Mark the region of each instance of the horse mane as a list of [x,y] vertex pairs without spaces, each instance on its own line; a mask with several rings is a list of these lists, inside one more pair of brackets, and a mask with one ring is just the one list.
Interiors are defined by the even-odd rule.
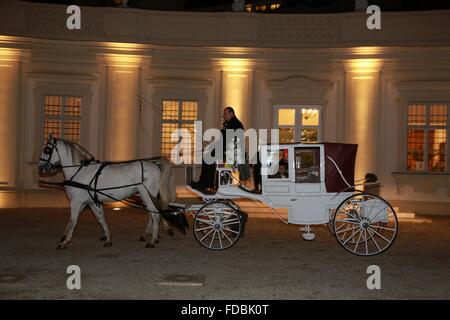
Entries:
[[62,141],[64,143],[69,147],[72,152],[73,160],[82,164],[88,163],[95,160],[95,157],[79,144],[65,139],[59,138],[58,140]]

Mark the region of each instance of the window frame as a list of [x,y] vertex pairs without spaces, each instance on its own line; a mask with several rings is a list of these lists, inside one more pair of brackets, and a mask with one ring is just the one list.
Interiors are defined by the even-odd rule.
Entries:
[[[42,97],[42,129],[43,143],[45,144],[46,139],[48,138],[45,133],[45,124],[46,120],[56,120],[60,121],[60,138],[67,139],[64,134],[64,123],[67,121],[78,121],[80,129],[79,130],[79,141],[73,141],[80,144],[82,143],[83,126],[84,104],[84,99],[83,95],[61,94],[55,94],[45,93]],[[46,97],[61,97],[61,115],[46,115],[45,112],[46,101]],[[81,100],[80,105],[80,114],[77,116],[69,116],[65,114],[64,109],[67,98],[78,98]]]
[[[450,103],[445,101],[414,101],[408,101],[406,105],[406,142],[405,140],[406,151],[404,155],[405,170],[407,173],[430,174],[446,174],[450,173],[449,156],[449,141],[450,135],[449,131],[450,123]],[[445,162],[444,171],[433,171],[429,170],[429,133],[430,129],[446,129],[446,135]],[[420,130],[424,130],[424,170],[408,170],[408,154],[409,150],[408,145],[408,131],[411,129]],[[437,125],[433,126],[429,124],[430,118],[430,106],[436,104],[443,104],[447,106],[447,121],[446,125]],[[409,107],[412,105],[425,105],[425,125],[409,125]]]
[[[315,104],[279,104],[277,105],[273,105],[273,127],[277,129],[284,128],[293,128],[294,134],[294,142],[303,143],[316,143],[321,142],[322,138],[323,124],[323,105]],[[315,109],[319,110],[319,126],[303,125],[302,120],[302,109]],[[278,125],[278,109],[295,109],[295,118],[294,125]],[[318,133],[317,141],[301,141],[301,133],[303,129],[317,129]]]
[[[163,137],[163,124],[167,123],[170,124],[177,124],[177,129],[182,129],[182,124],[190,124],[194,125],[195,121],[199,121],[199,114],[200,104],[199,100],[192,99],[170,98],[161,98],[161,125],[160,130],[161,134],[160,141],[160,149],[161,155],[164,155],[163,150],[164,146]],[[164,113],[164,101],[178,101],[178,120],[163,119]],[[193,102],[197,103],[196,120],[182,120],[182,108],[183,102]],[[193,139],[192,144],[192,152],[196,151],[193,149],[195,145]],[[194,161],[194,158],[191,159]]]

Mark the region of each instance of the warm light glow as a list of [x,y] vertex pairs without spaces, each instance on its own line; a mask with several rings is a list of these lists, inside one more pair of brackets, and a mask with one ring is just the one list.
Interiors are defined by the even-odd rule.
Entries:
[[238,58],[234,59],[225,59],[220,61],[220,63],[222,70],[227,71],[249,71],[252,69],[253,63],[251,60],[245,59],[241,59]]
[[381,47],[369,46],[367,47],[360,47],[352,48],[352,53],[359,55],[371,55],[380,53],[382,50],[382,48]]
[[348,62],[348,68],[350,72],[359,73],[363,73],[378,72],[380,68],[381,63],[379,60],[375,59],[353,59]]
[[318,126],[319,124],[319,110],[317,109],[310,109],[312,108],[307,109],[303,108],[302,111],[302,125],[307,126]]
[[247,76],[242,74],[228,74],[226,80],[226,95],[225,106],[230,106],[234,109],[236,116],[245,122],[244,118],[246,118],[245,109],[246,107]]
[[248,102],[247,98],[248,96],[248,85],[249,78],[248,71],[252,71],[253,61],[246,59],[236,58],[234,59],[224,59],[219,61],[219,64],[223,73],[223,107],[229,106],[233,107],[238,118],[246,125]]
[[278,125],[289,125],[294,126],[295,124],[295,109],[284,109],[284,108],[278,110]]
[[137,67],[141,64],[142,58],[138,56],[125,54],[109,54],[106,56],[106,60],[107,60],[109,65],[117,66],[130,67]]
[[119,211],[123,209],[120,207],[115,207],[111,209],[114,211]]
[[3,60],[13,61],[17,60],[17,59],[19,55],[19,51],[15,49],[5,48],[0,48],[0,61]]

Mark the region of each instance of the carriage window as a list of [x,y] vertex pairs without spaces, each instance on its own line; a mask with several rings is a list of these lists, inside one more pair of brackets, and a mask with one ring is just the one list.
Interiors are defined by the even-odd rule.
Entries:
[[320,183],[320,150],[317,146],[313,148],[295,148],[295,183]]
[[273,174],[268,176],[269,179],[285,179],[289,178],[288,153],[288,149],[280,149],[280,150],[273,152],[269,152],[268,155],[268,166],[271,166],[273,163],[278,162],[278,170]]
[[80,144],[81,114],[81,97],[65,96],[45,96],[44,103],[44,145],[49,134],[58,138],[63,138]]
[[189,131],[191,135],[191,139],[188,141],[182,141],[181,143],[191,144],[192,156],[193,160],[194,144],[194,121],[196,121],[198,116],[198,101],[167,100],[163,100],[162,128],[161,126],[162,133],[161,150],[162,155],[170,157],[172,150],[178,142],[171,140],[171,134],[178,129],[185,129]]

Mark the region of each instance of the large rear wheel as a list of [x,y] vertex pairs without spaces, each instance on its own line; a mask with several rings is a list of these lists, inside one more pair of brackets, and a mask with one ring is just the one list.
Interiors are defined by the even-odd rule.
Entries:
[[385,251],[394,243],[398,230],[398,221],[394,210],[388,202],[377,196],[364,193],[360,193],[352,196],[343,201],[336,210],[334,215],[332,227],[335,238],[344,249],[353,254],[361,256],[371,256],[379,254]]

